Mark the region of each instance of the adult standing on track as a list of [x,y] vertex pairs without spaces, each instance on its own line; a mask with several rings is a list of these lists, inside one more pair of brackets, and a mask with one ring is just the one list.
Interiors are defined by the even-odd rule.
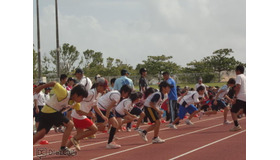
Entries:
[[[148,87],[147,78],[146,80],[147,72],[146,68],[141,68],[139,72],[141,76],[139,80],[139,91],[144,94],[145,94],[146,91]],[[144,123],[147,123],[148,121],[148,119],[146,115],[143,120]],[[145,97],[143,97],[142,102],[144,98]],[[143,113],[144,115],[144,112]]]
[[134,86],[133,82],[130,78],[126,77],[130,74],[126,69],[122,69],[121,72],[121,77],[117,78],[114,84],[114,90],[116,90],[120,91],[120,90],[123,85],[127,85],[130,86],[134,91]]
[[231,112],[232,118],[234,122],[234,127],[229,131],[236,131],[241,130],[241,126],[239,124],[237,118],[237,114],[240,109],[243,109],[243,112],[246,116],[246,77],[244,74],[244,67],[240,65],[236,67],[235,71],[237,76],[236,79],[235,96],[233,100],[233,107],[232,105]]
[[88,77],[84,76],[84,73],[82,69],[78,68],[77,68],[75,72],[75,75],[78,80],[79,80],[79,84],[80,84],[84,85],[87,91],[88,91],[90,90],[92,86],[92,82]]
[[176,119],[178,115],[178,111],[177,100],[178,99],[177,95],[177,91],[176,86],[177,86],[175,80],[170,77],[169,72],[165,72],[161,75],[163,75],[164,80],[168,82],[171,86],[173,86],[168,94],[169,104],[169,111],[171,112],[167,113],[167,116],[171,117],[170,118],[170,123],[171,123]]

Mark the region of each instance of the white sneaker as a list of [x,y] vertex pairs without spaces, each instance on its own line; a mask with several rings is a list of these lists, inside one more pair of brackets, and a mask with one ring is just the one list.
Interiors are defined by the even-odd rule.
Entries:
[[131,132],[131,129],[130,128],[126,128],[127,133],[128,132]]
[[193,125],[193,123],[188,119],[184,122],[188,125]]
[[168,127],[173,129],[177,129],[177,128],[174,124],[170,123],[169,125],[168,123]]
[[204,114],[205,113],[201,112],[200,111],[199,116],[198,118],[201,119]]
[[76,139],[75,140],[73,136],[71,139],[70,139],[76,149],[79,151],[81,150],[79,144],[79,143]]
[[116,149],[121,147],[122,146],[115,143],[116,142],[111,142],[111,143],[106,145],[106,148],[111,149]]
[[234,126],[234,127],[229,130],[231,131],[236,131],[241,130],[241,126],[239,124],[238,126]]
[[152,140],[152,142],[153,144],[158,143],[164,143],[166,141],[161,139],[161,138],[158,137]]
[[138,130],[138,132],[142,139],[146,142],[148,142],[148,140],[145,133],[144,134],[142,130]]
[[225,120],[224,125],[231,124],[231,122],[230,121],[226,121]]

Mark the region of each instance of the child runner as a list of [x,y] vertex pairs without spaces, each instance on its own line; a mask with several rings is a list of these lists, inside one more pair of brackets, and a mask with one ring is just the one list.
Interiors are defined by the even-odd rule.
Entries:
[[[122,147],[119,145],[114,142],[113,143],[114,136],[119,125],[112,111],[111,111],[121,100],[121,99],[129,97],[132,91],[132,88],[127,85],[123,85],[120,90],[120,93],[118,90],[114,90],[107,93],[99,98],[97,105],[101,111],[109,120],[109,122],[112,126],[109,133],[109,137],[108,142],[106,146],[106,148],[110,149],[114,149]],[[103,128],[105,127],[104,120],[99,114],[96,115],[97,119],[97,123],[104,123],[97,126],[100,128],[98,129]]]
[[149,119],[151,123],[154,123],[146,129],[142,131],[143,130],[138,130],[139,133],[143,140],[147,142],[148,140],[146,136],[146,134],[150,131],[154,130],[154,136],[152,140],[152,143],[163,143],[166,141],[164,140],[163,140],[158,136],[159,132],[160,124],[160,118],[162,113],[163,115],[163,111],[160,110],[160,107],[165,100],[166,99],[168,98],[167,94],[170,92],[170,88],[175,86],[170,85],[167,81],[164,81],[159,84],[160,91],[154,93],[148,96],[144,104],[145,109],[145,113]]
[[232,118],[234,122],[234,127],[229,131],[236,131],[241,130],[241,127],[238,122],[237,118],[237,114],[241,108],[242,110],[243,108],[243,112],[246,116],[246,77],[244,74],[244,67],[240,65],[241,66],[237,66],[235,70],[237,76],[236,79],[235,96],[233,100],[233,105],[231,109],[231,112]]
[[174,125],[178,122],[182,119],[183,119],[186,113],[189,113],[190,115],[186,121],[184,122],[188,125],[193,125],[193,123],[191,121],[192,117],[197,113],[198,113],[198,109],[193,105],[196,104],[200,104],[199,97],[204,95],[205,89],[205,87],[204,86],[200,86],[196,89],[198,90],[194,92],[189,91],[189,94],[185,95],[179,102],[179,111],[178,116],[172,124],[169,124],[169,127],[175,129],[177,129],[178,128]]
[[[39,124],[39,119],[41,114],[41,110],[45,104],[45,100],[46,100],[43,92],[42,91],[38,92],[40,93],[34,94],[33,98],[34,96],[34,104],[33,113],[33,117],[35,117],[35,125],[37,131]],[[44,82],[40,82],[38,86],[44,85],[45,84]]]
[[[97,99],[99,95],[103,94],[103,93],[106,89],[108,87],[108,83],[103,77],[101,78],[97,78],[96,83],[95,82],[96,90],[95,88],[90,90],[89,93],[88,97],[83,100],[80,104],[81,104],[80,110],[73,110],[72,113],[73,120],[77,133],[77,134],[69,140],[72,140],[68,142],[67,147],[70,148],[74,143],[75,148],[80,151],[79,140],[80,140],[91,135],[95,134],[98,130],[96,126],[87,116],[91,117],[94,115],[91,111],[92,108],[94,108],[95,112],[100,115],[107,124],[108,120],[106,116],[104,116],[97,106]],[[85,132],[84,129],[89,129]]]
[[227,95],[228,92],[231,86],[232,88],[235,84],[235,80],[234,78],[230,78],[227,83],[227,84],[223,86],[219,89],[217,94],[212,102],[212,110],[210,111],[204,112],[206,113],[200,112],[200,117],[204,114],[206,115],[217,114],[217,111],[221,109],[224,109],[224,124],[230,124],[230,123],[227,119],[227,114],[229,110],[229,106],[228,108],[224,99],[225,98],[230,101],[233,99],[230,99]]
[[[140,92],[134,92],[129,96],[130,97],[123,100],[116,106],[115,111],[116,118],[118,122],[119,126],[118,130],[119,129],[121,129],[122,125],[126,123],[132,122],[133,120],[137,118],[134,114],[133,116],[130,112],[136,107],[132,107],[135,106],[133,105],[139,102],[142,97],[142,95],[140,98]],[[140,114],[141,113],[143,112],[138,108],[135,108],[140,110]],[[123,121],[121,120],[124,119]]]
[[59,84],[60,83],[55,82],[51,82],[46,84],[45,84],[38,87],[34,89],[34,93],[39,93],[43,88],[52,87],[53,87],[52,91],[53,89],[54,94],[41,110],[41,115],[37,132],[33,137],[33,144],[34,144],[45,136],[53,125],[57,126],[64,125],[66,128],[62,138],[61,146],[60,151],[61,154],[68,154],[72,152],[66,147],[66,143],[68,138],[71,133],[73,126],[73,121],[69,120],[60,112],[70,105],[74,105],[72,106],[78,111],[80,107],[80,103],[83,99],[84,98],[88,96],[88,93],[83,85],[78,85],[71,90],[71,92],[68,91]]

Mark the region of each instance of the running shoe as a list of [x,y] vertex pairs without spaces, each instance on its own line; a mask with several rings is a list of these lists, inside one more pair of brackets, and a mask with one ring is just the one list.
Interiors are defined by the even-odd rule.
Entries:
[[177,128],[174,124],[170,123],[169,125],[168,123],[168,127],[172,129],[177,129]]
[[61,154],[59,155],[64,155],[73,156],[77,154],[77,152],[66,147],[64,149],[60,149],[59,153]]
[[231,122],[229,121],[225,121],[224,124],[225,125],[231,124]]
[[131,132],[131,129],[130,128],[126,128],[127,133],[128,132]]
[[184,122],[188,125],[193,125],[193,123],[188,119]]
[[241,130],[241,126],[239,124],[238,126],[234,126],[234,127],[229,130],[231,131],[236,131]]
[[70,139],[74,146],[79,152],[81,149],[79,145],[79,142],[73,137]]
[[142,139],[146,142],[148,141],[148,140],[145,133],[141,130],[138,130],[138,132]]
[[106,145],[106,148],[109,149],[116,149],[121,147],[122,146],[115,143],[116,142],[111,142],[111,143]]
[[158,138],[154,138],[152,141],[153,144],[160,143],[164,143],[166,141],[161,139],[162,138],[156,137]]
[[96,135],[94,134],[92,135],[91,135],[86,138],[91,139],[92,139],[96,138]]

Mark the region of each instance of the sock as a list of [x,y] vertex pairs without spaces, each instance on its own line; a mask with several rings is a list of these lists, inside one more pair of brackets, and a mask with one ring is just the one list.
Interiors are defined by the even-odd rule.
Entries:
[[109,137],[108,144],[112,142],[115,134],[116,128],[112,127],[111,126]]
[[235,126],[238,126],[239,124],[237,120],[235,121],[234,122]]
[[147,132],[145,129],[143,132],[146,136]]

